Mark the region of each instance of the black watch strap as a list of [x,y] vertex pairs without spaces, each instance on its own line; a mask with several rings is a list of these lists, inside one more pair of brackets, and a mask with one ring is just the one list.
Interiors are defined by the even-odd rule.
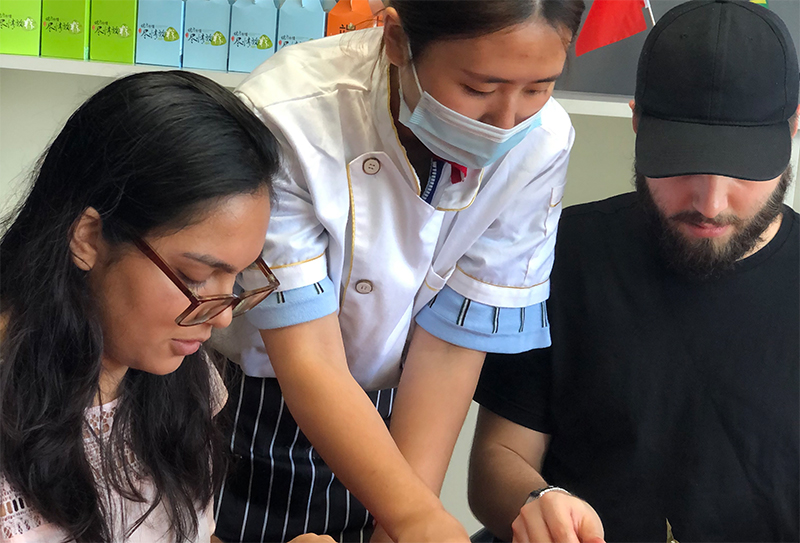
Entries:
[[550,485],[533,491],[530,493],[526,501],[526,505],[527,504],[539,498],[543,495],[549,492],[554,491],[559,491],[571,496],[572,494],[566,490],[560,487]]

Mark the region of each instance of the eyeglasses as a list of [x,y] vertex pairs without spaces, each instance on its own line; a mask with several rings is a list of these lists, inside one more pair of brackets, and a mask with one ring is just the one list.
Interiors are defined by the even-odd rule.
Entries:
[[184,294],[190,301],[189,306],[175,320],[176,324],[183,326],[192,326],[204,323],[214,318],[231,306],[234,318],[248,311],[263,301],[278,288],[280,283],[261,257],[256,260],[255,264],[264,274],[269,282],[267,286],[244,292],[240,294],[226,294],[206,296],[197,296],[176,273],[155,251],[152,247],[143,240],[134,240],[136,247],[155,264]]

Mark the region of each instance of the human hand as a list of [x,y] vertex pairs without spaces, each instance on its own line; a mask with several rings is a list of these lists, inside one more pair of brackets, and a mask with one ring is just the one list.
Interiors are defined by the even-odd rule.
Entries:
[[331,536],[327,535],[319,535],[311,533],[307,533],[298,536],[290,541],[289,543],[335,543],[335,540]]
[[521,508],[519,515],[512,524],[513,543],[604,543],[604,530],[599,517],[593,508],[586,502],[565,492],[553,491],[542,495]]

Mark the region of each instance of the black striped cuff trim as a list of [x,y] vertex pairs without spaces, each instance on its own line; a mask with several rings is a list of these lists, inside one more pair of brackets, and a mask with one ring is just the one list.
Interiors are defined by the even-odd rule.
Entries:
[[463,326],[468,311],[471,304],[471,300],[465,298],[462,303],[460,311],[456,322],[458,326]]

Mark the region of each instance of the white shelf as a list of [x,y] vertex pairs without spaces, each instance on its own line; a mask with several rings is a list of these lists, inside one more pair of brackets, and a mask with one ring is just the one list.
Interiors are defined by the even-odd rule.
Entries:
[[[0,58],[0,69],[8,69],[81,75],[116,78],[135,73],[150,71],[159,71],[177,69],[168,67],[145,65],[133,65],[64,59],[2,54]],[[241,73],[188,69],[191,71],[205,76],[226,87],[236,87],[248,74]]]
[[553,96],[570,115],[587,115],[608,117],[631,118],[632,114],[629,104],[632,96],[591,94],[579,92],[556,91]]
[[[175,69],[160,66],[119,64],[88,61],[2,54],[0,58],[0,69],[9,69],[117,78],[128,74],[140,72]],[[569,114],[630,118],[631,114],[628,103],[631,97],[614,95],[602,95],[583,93],[558,91],[553,95]],[[206,76],[224,86],[234,89],[248,74],[228,72],[190,69],[190,71]]]

